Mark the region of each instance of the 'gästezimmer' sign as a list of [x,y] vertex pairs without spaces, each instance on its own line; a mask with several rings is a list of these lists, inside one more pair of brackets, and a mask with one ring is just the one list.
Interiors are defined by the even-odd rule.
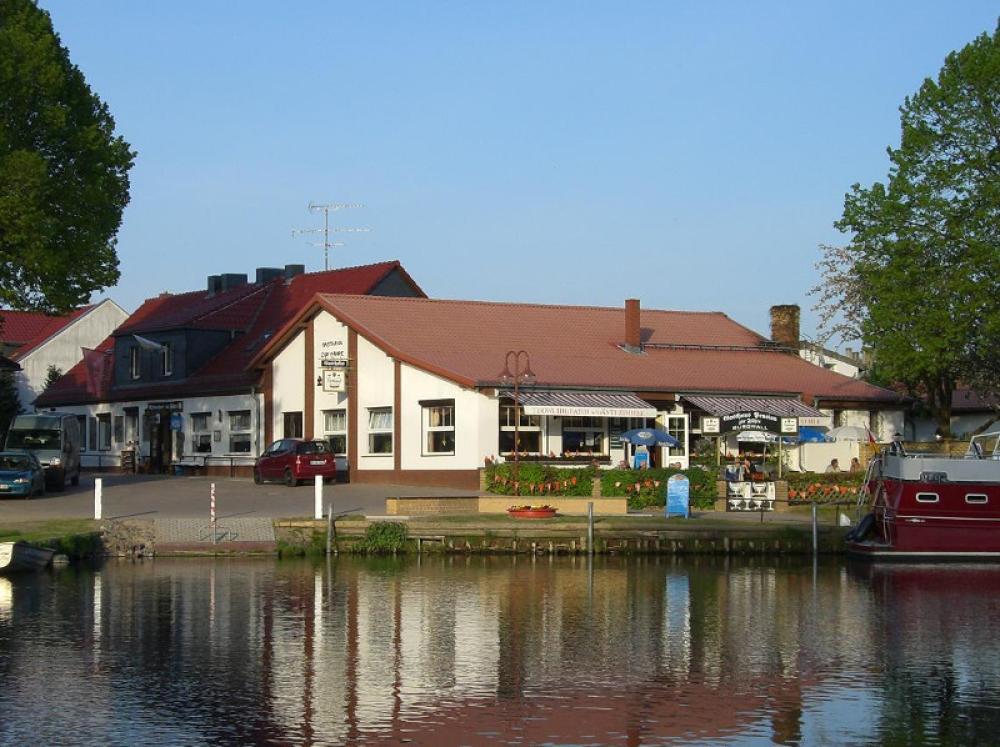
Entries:
[[720,416],[720,431],[724,433],[732,432],[749,431],[780,433],[780,420],[779,416],[757,411],[741,411]]

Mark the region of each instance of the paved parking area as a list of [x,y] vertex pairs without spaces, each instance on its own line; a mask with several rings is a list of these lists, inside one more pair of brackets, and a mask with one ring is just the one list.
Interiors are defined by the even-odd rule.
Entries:
[[[313,515],[314,491],[312,484],[289,488],[281,484],[255,485],[251,480],[219,477],[186,477],[84,473],[79,486],[32,499],[0,497],[0,526],[7,522],[65,518],[93,518],[94,477],[103,479],[103,518],[207,518],[209,514],[210,486],[215,483],[217,515],[220,520],[227,517],[305,517]],[[324,486],[324,504],[331,503],[334,513],[385,514],[385,498],[400,496],[469,496],[479,492],[441,488],[391,485],[329,484]]]

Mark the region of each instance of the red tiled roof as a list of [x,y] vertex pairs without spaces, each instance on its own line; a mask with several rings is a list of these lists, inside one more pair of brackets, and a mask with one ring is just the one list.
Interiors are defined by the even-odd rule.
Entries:
[[[766,339],[719,313],[641,310],[642,342],[677,347],[647,348],[640,354],[627,353],[619,347],[624,338],[624,309],[333,295],[318,295],[315,302],[394,356],[467,386],[496,384],[507,349],[527,349],[539,385],[590,388],[613,388],[643,391],[763,393],[790,393],[811,398],[896,402],[900,398],[893,392],[819,368],[794,355],[758,347]],[[291,326],[268,345],[268,351],[280,347]]]
[[998,404],[996,398],[985,398],[969,388],[959,388],[954,391],[952,395],[952,412],[967,412],[990,411],[994,409]]
[[[393,272],[399,272],[416,293],[423,295],[423,291],[409,277],[398,260],[369,265],[298,275],[287,281],[280,277],[261,285],[249,284],[211,296],[205,291],[160,296],[146,301],[113,335],[118,336],[186,327],[235,330],[241,333],[202,367],[181,381],[112,388],[110,378],[104,391],[95,392],[87,388],[88,379],[83,361],[36,400],[37,407],[118,399],[172,398],[195,394],[218,394],[247,389],[257,381],[257,373],[247,369],[247,363],[272,335],[301,311],[318,292],[350,294],[370,293]],[[100,349],[113,349],[113,337],[101,343]]]
[[20,311],[0,309],[0,319],[2,323],[0,330],[0,340],[9,345],[18,345],[17,349],[10,356],[15,360],[22,358],[29,352],[94,307],[89,305],[80,308],[68,314],[56,316],[37,312]]

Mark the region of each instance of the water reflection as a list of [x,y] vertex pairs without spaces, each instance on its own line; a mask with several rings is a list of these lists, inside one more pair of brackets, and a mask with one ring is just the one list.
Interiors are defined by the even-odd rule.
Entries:
[[993,635],[1000,570],[987,566],[937,568],[822,565],[815,571],[787,563],[715,560],[462,558],[409,560],[338,560],[318,565],[305,562],[168,560],[0,579],[0,742],[62,743],[305,744],[663,744],[695,741],[756,744],[868,743],[886,741],[958,744],[989,742],[999,726],[1000,646]]

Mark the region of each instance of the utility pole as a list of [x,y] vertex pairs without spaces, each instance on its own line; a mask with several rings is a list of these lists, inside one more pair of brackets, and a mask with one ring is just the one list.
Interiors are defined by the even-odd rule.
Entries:
[[330,233],[365,233],[370,232],[371,228],[363,227],[348,227],[330,226],[330,213],[345,209],[365,207],[359,203],[329,203],[323,204],[310,202],[308,206],[309,211],[314,213],[322,212],[324,217],[324,224],[322,228],[300,229],[292,229],[292,237],[304,234],[323,234],[323,242],[309,242],[312,246],[323,247],[324,251],[324,270],[329,270],[329,248],[344,246],[344,242],[330,241]]

